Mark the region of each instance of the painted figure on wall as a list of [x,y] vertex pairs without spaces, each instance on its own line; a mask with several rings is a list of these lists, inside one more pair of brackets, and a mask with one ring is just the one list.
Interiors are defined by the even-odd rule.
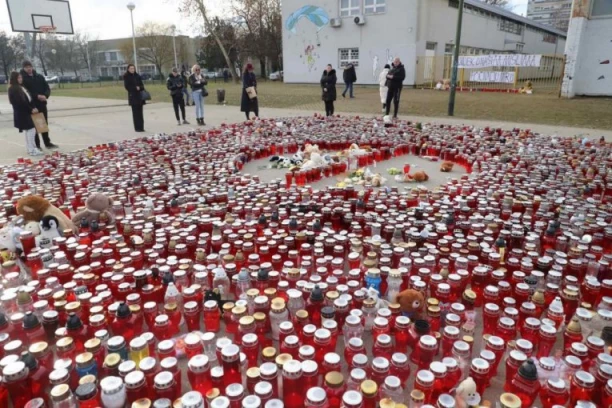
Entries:
[[388,47],[385,51],[385,58],[382,64],[380,62],[380,58],[378,54],[374,54],[370,53],[370,57],[372,60],[372,75],[373,79],[378,80],[380,73],[383,69],[384,65],[391,65],[394,59],[394,55]]
[[304,61],[310,71],[313,69],[316,64],[316,59],[318,56],[315,52],[315,46],[311,44],[307,46],[306,47],[304,51]]

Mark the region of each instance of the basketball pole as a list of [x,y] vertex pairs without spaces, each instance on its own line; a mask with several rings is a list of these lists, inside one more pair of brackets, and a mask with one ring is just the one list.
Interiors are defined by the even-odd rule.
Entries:
[[450,93],[448,107],[448,116],[454,116],[455,103],[457,82],[460,46],[461,40],[462,21],[464,8],[464,0],[458,0],[458,10],[457,25],[453,62]]

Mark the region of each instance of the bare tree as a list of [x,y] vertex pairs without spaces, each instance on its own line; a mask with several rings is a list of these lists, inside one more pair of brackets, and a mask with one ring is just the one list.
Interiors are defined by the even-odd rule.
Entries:
[[487,4],[488,4],[504,8],[508,8],[510,6],[508,0],[480,0],[483,2]]
[[98,38],[92,40],[88,33],[75,33],[74,38],[77,50],[77,58],[81,67],[87,69],[90,76],[92,76],[91,72],[95,72],[95,69],[98,65],[99,54],[100,48]]
[[[149,21],[136,28],[137,57],[140,62],[145,62],[154,65],[161,76],[163,68],[174,64],[173,33],[170,25],[157,23]],[[126,40],[120,46],[120,50],[126,62],[133,63],[133,44],[131,40]]]
[[22,36],[9,37],[3,30],[0,34],[0,64],[6,77],[8,78],[12,70],[17,70],[21,61],[24,57],[25,51],[25,44]]
[[242,49],[258,58],[260,62],[261,74],[264,78],[266,75],[267,62],[269,58],[276,63],[282,50],[282,27],[280,15],[280,0],[233,0],[232,11],[237,17],[239,25],[239,35],[242,37],[243,43]]
[[[194,14],[202,18],[203,26],[206,33],[212,36],[220,49],[224,57],[227,66],[232,69],[233,65],[225,45],[214,23],[214,19],[209,16],[208,10],[204,0],[181,0],[180,7],[180,11],[187,16]],[[233,74],[234,82],[238,83],[238,77]]]

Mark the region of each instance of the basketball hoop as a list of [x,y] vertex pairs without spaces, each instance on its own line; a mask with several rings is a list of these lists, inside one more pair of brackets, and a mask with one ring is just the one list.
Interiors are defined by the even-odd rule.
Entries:
[[41,33],[46,34],[53,34],[56,32],[57,28],[58,27],[52,26],[40,26],[39,29]]

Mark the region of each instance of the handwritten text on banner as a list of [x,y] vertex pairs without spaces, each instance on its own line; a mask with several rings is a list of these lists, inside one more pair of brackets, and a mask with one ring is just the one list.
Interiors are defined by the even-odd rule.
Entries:
[[459,68],[475,68],[498,67],[539,67],[542,55],[510,54],[490,54],[492,55],[468,56],[459,56]]
[[502,83],[514,83],[515,79],[515,72],[486,71],[474,71],[470,73],[470,81],[477,82]]

